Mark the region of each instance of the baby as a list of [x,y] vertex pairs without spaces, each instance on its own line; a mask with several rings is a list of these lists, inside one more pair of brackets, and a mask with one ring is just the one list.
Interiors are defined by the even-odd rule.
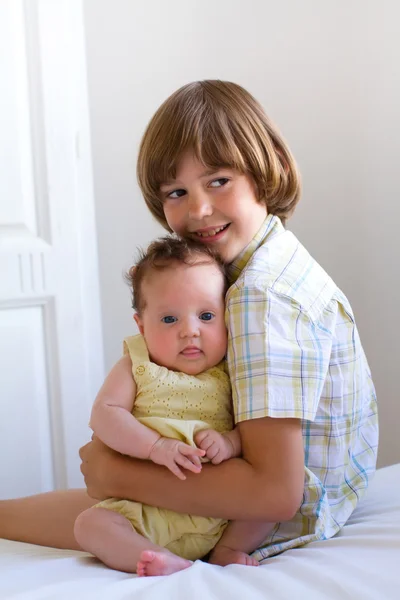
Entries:
[[[152,461],[167,468],[184,482],[187,472],[200,473],[204,459],[216,464],[241,454],[240,434],[233,426],[230,384],[224,366],[227,343],[224,299],[228,286],[225,268],[220,258],[207,246],[193,241],[167,237],[153,243],[129,273],[133,294],[134,317],[141,335],[127,338],[124,343],[125,354],[111,370],[94,403],[90,424],[95,434],[107,445],[119,453]],[[231,562],[257,566],[258,562],[247,555],[260,545],[271,529],[271,524],[239,521],[228,522],[220,518],[179,514],[169,510],[121,499],[108,499],[80,514],[75,523],[75,536],[81,547],[95,555],[110,567],[142,576],[169,574],[189,567],[194,560],[210,555],[210,561],[216,564],[226,564],[228,555]]]

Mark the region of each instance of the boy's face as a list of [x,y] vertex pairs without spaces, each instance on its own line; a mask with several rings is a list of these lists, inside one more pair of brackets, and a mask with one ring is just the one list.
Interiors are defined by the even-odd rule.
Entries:
[[230,263],[239,255],[250,242],[261,226],[267,214],[266,204],[257,201],[256,186],[249,176],[243,175],[232,169],[222,167],[216,172],[211,172],[200,162],[196,159],[192,152],[186,152],[179,163],[175,180],[166,182],[159,187],[166,219],[172,230],[182,237],[191,237],[206,244],[212,244],[225,262]]
[[200,264],[188,265],[174,265],[162,271],[153,271],[144,279],[142,288],[145,306],[140,317],[135,314],[135,319],[141,332],[145,339],[151,360],[159,365],[192,375],[196,375],[218,364],[225,356],[227,344],[227,334],[224,317],[224,278],[217,265],[211,261]]

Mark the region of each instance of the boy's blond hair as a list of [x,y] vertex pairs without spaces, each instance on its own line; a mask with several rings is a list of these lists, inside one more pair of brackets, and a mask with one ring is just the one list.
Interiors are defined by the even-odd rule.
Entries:
[[208,246],[195,240],[179,238],[172,236],[165,236],[154,241],[150,244],[146,251],[139,250],[137,262],[129,271],[126,275],[126,280],[132,291],[132,308],[140,315],[146,307],[146,303],[142,289],[144,280],[153,272],[175,267],[178,265],[184,265],[191,266],[201,264],[214,263],[221,273],[224,284],[223,292],[225,294],[229,286],[228,275],[228,267],[214,250]]
[[180,88],[163,103],[152,118],[144,134],[140,148],[137,167],[138,180],[147,205],[154,216],[166,229],[170,230],[165,218],[160,192],[160,185],[176,177],[177,165],[183,153],[188,150],[193,151],[197,159],[209,168],[229,167],[250,175],[257,185],[259,200],[267,205],[268,212],[279,216],[284,223],[294,209],[300,197],[300,179],[296,164],[288,147],[277,130],[268,118],[260,104],[242,87],[234,83],[215,80],[206,80],[188,84]]

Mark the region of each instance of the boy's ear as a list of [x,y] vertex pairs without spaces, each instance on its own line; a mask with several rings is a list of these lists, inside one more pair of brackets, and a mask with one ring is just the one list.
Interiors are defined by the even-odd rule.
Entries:
[[134,319],[136,323],[141,334],[142,335],[144,335],[144,331],[143,322],[138,313],[135,313],[134,315]]

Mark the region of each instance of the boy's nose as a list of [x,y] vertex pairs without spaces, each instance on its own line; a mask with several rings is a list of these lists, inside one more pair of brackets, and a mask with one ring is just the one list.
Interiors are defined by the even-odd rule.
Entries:
[[213,210],[212,204],[207,194],[203,192],[198,192],[192,195],[189,199],[189,216],[191,219],[200,220],[203,218],[212,214]]

